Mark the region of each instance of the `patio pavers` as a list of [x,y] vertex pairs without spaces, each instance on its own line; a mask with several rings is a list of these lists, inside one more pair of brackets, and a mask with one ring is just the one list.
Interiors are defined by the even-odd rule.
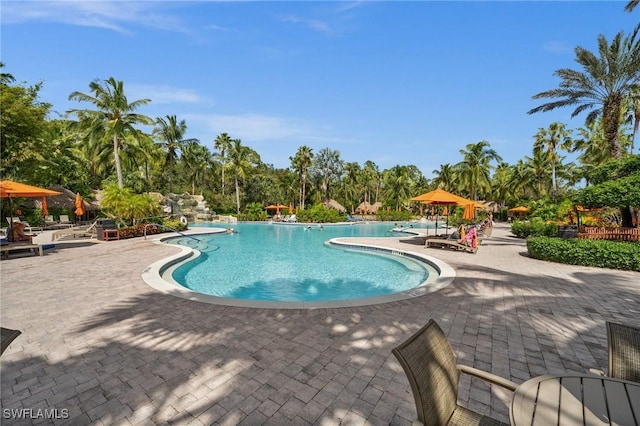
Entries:
[[[605,320],[636,321],[640,316],[640,273],[555,264],[527,258],[524,241],[509,236],[508,227],[498,224],[476,255],[425,247],[411,238],[379,238],[379,243],[434,255],[453,266],[458,275],[450,286],[430,295],[387,304],[352,308],[300,310],[251,309],[206,304],[156,292],[141,280],[142,271],[150,264],[178,250],[141,239],[124,240],[58,250],[41,257],[12,258],[1,262],[1,326],[23,331],[1,357],[1,409],[29,409],[68,410],[69,418],[53,420],[54,424],[242,424],[395,425],[410,424],[416,415],[409,384],[390,350],[434,317],[449,337],[461,363],[473,365],[518,382],[545,373],[584,372],[591,368],[607,369]],[[463,377],[459,401],[477,411],[508,421],[508,394],[499,389],[490,390],[485,383]],[[7,424],[48,424],[49,419],[2,419]]]

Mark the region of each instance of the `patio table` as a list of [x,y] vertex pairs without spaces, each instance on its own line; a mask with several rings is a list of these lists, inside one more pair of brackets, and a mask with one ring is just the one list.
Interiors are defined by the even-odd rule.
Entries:
[[546,375],[533,378],[523,383],[514,391],[510,407],[510,421],[513,426],[552,425],[572,426],[577,425],[605,425],[636,426],[640,425],[640,383],[589,374],[570,374],[566,375]]

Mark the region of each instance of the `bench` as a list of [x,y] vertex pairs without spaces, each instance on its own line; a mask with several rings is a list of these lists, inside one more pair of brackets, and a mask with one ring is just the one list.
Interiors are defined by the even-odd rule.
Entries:
[[23,243],[11,243],[4,245],[0,246],[0,255],[8,257],[9,253],[15,251],[27,250],[32,251],[35,255],[36,251],[42,257],[44,253],[43,246],[39,244]]

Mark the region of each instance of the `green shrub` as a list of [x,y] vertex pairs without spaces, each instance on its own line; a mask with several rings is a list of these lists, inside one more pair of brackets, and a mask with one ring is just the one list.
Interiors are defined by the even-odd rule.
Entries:
[[346,215],[340,213],[334,209],[327,208],[321,204],[318,204],[309,209],[302,210],[298,213],[297,218],[299,222],[322,223],[332,223],[344,221],[346,220]]
[[558,235],[557,230],[557,224],[553,222],[551,223],[547,223],[540,218],[534,218],[530,221],[522,221],[516,220],[511,225],[511,232],[516,236],[524,238],[531,236],[542,236],[553,237]]
[[640,271],[640,244],[633,242],[624,242],[600,240],[551,238],[547,237],[528,237],[527,242],[527,247],[529,254],[532,258],[568,264],[627,270]]

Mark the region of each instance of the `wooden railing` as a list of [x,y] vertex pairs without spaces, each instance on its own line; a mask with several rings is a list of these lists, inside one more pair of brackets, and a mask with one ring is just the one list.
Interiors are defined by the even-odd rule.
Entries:
[[598,239],[622,241],[640,241],[640,228],[621,228],[599,227],[591,227],[585,226],[578,234],[578,238],[589,239]]

